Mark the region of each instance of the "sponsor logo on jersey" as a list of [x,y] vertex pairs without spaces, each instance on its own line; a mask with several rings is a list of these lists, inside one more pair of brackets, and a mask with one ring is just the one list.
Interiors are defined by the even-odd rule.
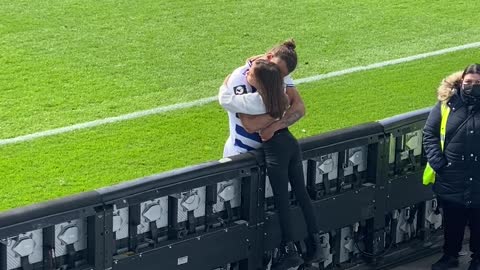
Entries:
[[234,91],[235,95],[242,95],[247,93],[246,86],[244,85],[239,85],[234,87]]

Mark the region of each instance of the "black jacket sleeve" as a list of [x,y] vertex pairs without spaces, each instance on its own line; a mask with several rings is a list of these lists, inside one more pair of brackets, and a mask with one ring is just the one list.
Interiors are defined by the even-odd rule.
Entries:
[[443,167],[447,164],[447,160],[446,160],[441,148],[440,139],[441,112],[441,102],[438,102],[432,109],[429,115],[423,130],[423,144],[427,159],[429,163],[433,170],[437,172]]

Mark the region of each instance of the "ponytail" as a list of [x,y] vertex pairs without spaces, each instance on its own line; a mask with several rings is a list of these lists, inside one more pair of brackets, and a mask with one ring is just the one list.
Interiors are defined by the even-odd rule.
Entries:
[[268,51],[268,53],[270,53],[275,57],[277,57],[283,60],[286,64],[288,70],[288,74],[294,71],[297,65],[298,60],[296,50],[295,52],[296,46],[295,41],[292,39],[288,39],[282,43],[273,47],[273,48]]

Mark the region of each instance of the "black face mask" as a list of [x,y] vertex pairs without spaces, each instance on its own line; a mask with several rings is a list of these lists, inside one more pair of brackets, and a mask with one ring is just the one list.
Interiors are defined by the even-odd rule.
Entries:
[[474,84],[476,85],[464,85],[462,90],[465,95],[477,98],[480,98],[480,85],[478,84]]

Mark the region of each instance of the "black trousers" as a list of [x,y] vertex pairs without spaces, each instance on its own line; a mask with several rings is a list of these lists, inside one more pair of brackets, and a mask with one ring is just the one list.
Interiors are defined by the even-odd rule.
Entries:
[[465,228],[469,224],[470,232],[470,250],[473,254],[472,257],[480,258],[480,208],[468,208],[464,205],[453,202],[440,199],[440,202],[443,209],[444,242],[444,254],[451,256],[458,256],[458,253],[461,251]]
[[301,154],[298,142],[288,129],[283,129],[276,132],[274,136],[268,141],[263,144],[265,154],[267,173],[272,187],[276,209],[278,210],[283,242],[288,242],[293,240],[293,234],[294,220],[290,217],[289,210],[290,206],[289,201],[288,186],[288,182],[290,182],[292,189],[301,208],[304,216],[308,231],[310,234],[318,232],[317,218],[313,208],[312,202],[307,192],[305,185],[303,168]]

